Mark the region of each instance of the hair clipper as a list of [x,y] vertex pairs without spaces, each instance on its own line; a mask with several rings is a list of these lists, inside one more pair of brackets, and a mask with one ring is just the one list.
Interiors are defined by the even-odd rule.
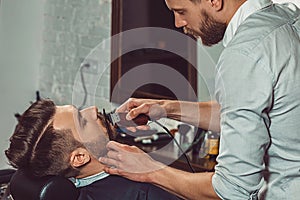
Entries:
[[145,125],[147,124],[150,118],[147,115],[143,114],[138,115],[137,117],[131,120],[127,120],[126,117],[127,113],[123,112],[116,112],[114,113],[108,113],[107,116],[109,120],[113,125],[117,125],[123,127],[134,127],[138,126]]

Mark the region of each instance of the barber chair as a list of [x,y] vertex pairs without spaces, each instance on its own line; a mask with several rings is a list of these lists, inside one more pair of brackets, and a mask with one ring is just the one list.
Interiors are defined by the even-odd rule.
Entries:
[[75,187],[73,183],[66,178],[59,176],[36,177],[29,173],[28,171],[19,169],[20,170],[14,171],[0,170],[0,180],[7,181],[7,187],[5,193],[1,199],[6,200],[76,200],[79,196],[79,190]]
[[0,198],[1,200],[5,198],[3,197],[7,195],[8,188],[7,190],[8,187],[8,184],[11,178],[11,177],[15,172],[15,170],[11,169],[2,169],[4,170],[0,170]]

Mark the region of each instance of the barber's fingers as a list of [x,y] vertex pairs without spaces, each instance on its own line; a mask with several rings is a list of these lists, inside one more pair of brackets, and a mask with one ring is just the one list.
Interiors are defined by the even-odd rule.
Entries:
[[115,151],[120,153],[122,152],[126,153],[130,152],[137,153],[144,152],[135,146],[131,146],[124,144],[119,143],[114,141],[109,141],[106,146],[107,150],[111,151]]
[[128,112],[129,108],[128,110],[128,101],[125,102],[120,106],[116,109],[116,112]]
[[123,144],[113,141],[109,141],[106,146],[106,147],[110,152],[110,150],[115,151],[121,151],[126,150],[127,146],[128,147],[130,146]]
[[115,112],[128,112],[127,116],[126,117],[127,120],[131,120],[138,116],[140,114],[148,114],[150,106],[150,105],[146,103],[146,102],[150,101],[146,99],[140,99],[130,98],[115,110],[117,111]]
[[131,132],[135,133],[137,131],[137,127],[127,127],[125,128]]
[[116,112],[128,112],[126,116],[127,121],[128,120],[131,120],[135,118],[139,115],[141,114],[145,114],[149,116],[152,120],[156,120],[161,118],[162,117],[166,117],[167,115],[166,111],[161,107],[159,102],[158,100],[148,99],[140,99],[130,98],[118,108],[117,107]]
[[131,110],[131,109],[140,105],[141,103],[142,105],[142,103],[141,99],[130,98],[126,101],[120,106],[116,109],[116,112],[127,112]]
[[140,130],[141,131],[150,130],[151,127],[148,125],[140,125],[142,126],[130,127],[126,127],[126,129],[134,133]]
[[121,154],[115,151],[108,151],[107,156],[109,158],[116,160],[121,160]]
[[137,107],[131,109],[126,116],[127,121],[128,120],[131,120],[137,117],[138,115],[143,114],[149,115],[149,111],[151,107],[151,105],[149,104],[144,103],[142,104]]
[[105,172],[109,174],[118,175],[123,175],[123,173],[124,171],[114,167],[105,166],[104,169]]
[[118,168],[119,164],[119,160],[118,162],[117,160],[106,157],[100,157],[99,159],[99,163],[100,162],[103,164],[107,166],[111,166],[115,168]]
[[149,130],[150,128],[150,126],[148,125],[144,125],[140,126],[137,126],[136,129],[139,130]]

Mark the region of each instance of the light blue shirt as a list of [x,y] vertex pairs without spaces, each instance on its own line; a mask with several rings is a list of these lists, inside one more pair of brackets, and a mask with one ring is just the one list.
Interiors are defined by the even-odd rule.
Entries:
[[[266,190],[261,192],[265,199],[295,200],[300,198],[300,10],[293,6],[274,4],[268,0],[248,0],[241,6],[232,19],[226,31],[223,43],[226,47],[221,54],[217,67],[216,82],[216,98],[221,106],[221,129],[220,150],[213,178],[213,186],[217,194],[223,199],[257,199],[259,191],[266,181]],[[267,177],[264,182],[263,173]]]
[[74,184],[77,188],[86,186],[91,184],[95,182],[96,181],[103,179],[109,176],[109,174],[108,174],[103,171],[102,172],[83,178],[78,178],[80,179],[74,178],[70,178],[70,179]]

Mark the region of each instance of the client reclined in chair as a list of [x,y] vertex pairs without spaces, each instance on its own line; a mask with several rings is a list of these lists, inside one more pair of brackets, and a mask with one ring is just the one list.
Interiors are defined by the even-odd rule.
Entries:
[[57,175],[66,177],[71,179],[80,191],[79,199],[144,199],[151,199],[155,200],[162,199],[181,199],[171,194],[166,192],[160,188],[150,184],[134,182],[121,177],[107,174],[103,171],[104,166],[99,162],[97,158],[106,154],[106,144],[108,141],[108,137],[103,116],[97,114],[97,107],[90,107],[80,111],[73,106],[69,105],[63,106],[56,106],[50,99],[42,99],[32,104],[18,119],[18,123],[13,134],[10,139],[10,145],[8,149],[5,153],[11,165],[18,169],[24,169],[29,171],[36,176],[41,177],[52,175]]

